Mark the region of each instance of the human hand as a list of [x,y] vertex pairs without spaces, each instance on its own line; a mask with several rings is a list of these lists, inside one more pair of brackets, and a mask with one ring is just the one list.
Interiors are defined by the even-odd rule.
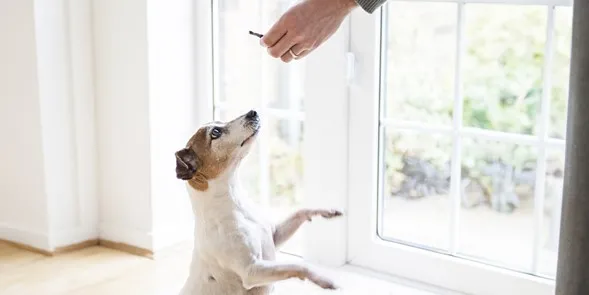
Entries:
[[261,45],[267,48],[269,54],[274,57],[288,63],[294,59],[299,59],[307,55],[327,40],[337,31],[344,19],[357,5],[356,0],[306,0],[294,6],[287,11],[282,16],[260,40]]

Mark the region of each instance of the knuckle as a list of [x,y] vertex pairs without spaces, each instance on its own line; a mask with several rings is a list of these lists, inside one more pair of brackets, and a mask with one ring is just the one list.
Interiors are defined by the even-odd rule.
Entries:
[[293,35],[293,40],[297,43],[303,43],[301,42],[305,41],[305,35],[303,33],[299,32],[294,32]]
[[273,47],[268,49],[268,53],[273,57],[276,58],[280,57],[280,55],[277,49],[278,48]]

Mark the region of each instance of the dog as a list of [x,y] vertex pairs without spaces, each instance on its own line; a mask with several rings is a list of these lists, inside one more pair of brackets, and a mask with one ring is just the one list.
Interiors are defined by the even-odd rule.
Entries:
[[295,278],[309,281],[325,289],[338,289],[330,279],[318,273],[302,263],[282,263],[275,260],[277,250],[284,243],[305,223],[314,217],[333,218],[343,215],[339,210],[319,210],[305,209],[297,211],[280,224],[274,225],[263,216],[253,202],[248,199],[241,187],[238,177],[238,169],[242,160],[246,157],[261,128],[259,115],[253,109],[229,122],[212,122],[198,129],[184,148],[175,153],[177,178],[185,181],[195,218],[194,245],[189,275],[179,295],[264,295],[272,293],[274,282]]

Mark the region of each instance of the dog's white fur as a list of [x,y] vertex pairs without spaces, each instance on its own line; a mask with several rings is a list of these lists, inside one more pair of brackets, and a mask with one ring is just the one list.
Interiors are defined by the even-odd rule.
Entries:
[[[275,262],[276,248],[289,239],[303,223],[315,216],[329,218],[341,215],[337,210],[299,210],[281,224],[274,225],[265,218],[245,194],[240,185],[237,173],[240,162],[247,154],[257,134],[259,119],[250,112],[228,123],[212,123],[203,127],[209,135],[212,126],[224,127],[223,142],[218,139],[206,143],[193,141],[211,140],[206,137],[193,137],[189,143],[187,149],[209,148],[209,152],[196,151],[213,162],[223,160],[223,167],[217,175],[206,178],[206,189],[191,184],[193,173],[178,178],[188,180],[187,187],[195,217],[194,247],[189,276],[180,294],[185,295],[263,295],[270,294],[274,282],[291,278],[297,278],[311,281],[323,288],[334,289],[334,284],[328,279],[316,273],[304,264]],[[199,167],[190,167],[189,162],[180,160],[180,169],[189,167],[198,174]],[[204,160],[192,161],[202,166]]]

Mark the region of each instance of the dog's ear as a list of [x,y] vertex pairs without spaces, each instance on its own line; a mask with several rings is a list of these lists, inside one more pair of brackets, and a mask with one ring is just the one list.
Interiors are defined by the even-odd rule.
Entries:
[[200,163],[195,152],[189,148],[185,148],[180,150],[175,153],[176,161],[176,175],[178,179],[187,180],[192,179],[194,175],[198,170],[200,166]]

